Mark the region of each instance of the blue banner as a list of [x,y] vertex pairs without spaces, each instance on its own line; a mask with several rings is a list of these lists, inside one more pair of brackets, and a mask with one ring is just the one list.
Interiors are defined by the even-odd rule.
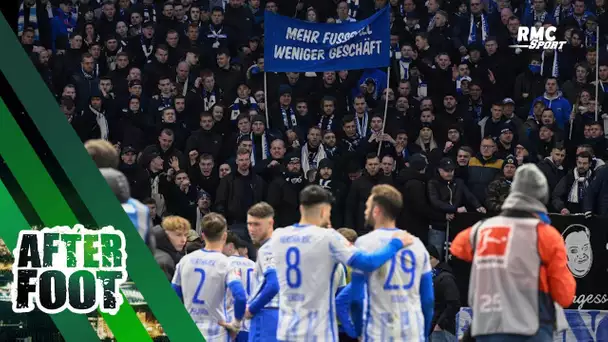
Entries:
[[338,24],[312,23],[277,15],[267,11],[264,20],[264,43],[265,71],[274,72],[313,72],[332,71],[386,67],[390,62],[390,44],[389,7],[387,6],[369,18],[359,22]]
[[[554,333],[554,342],[595,342],[608,341],[608,311],[592,310],[564,310],[568,326],[566,330]],[[456,317],[456,331],[459,339],[461,338],[470,325],[472,320],[472,311],[470,307],[465,307],[460,310]]]

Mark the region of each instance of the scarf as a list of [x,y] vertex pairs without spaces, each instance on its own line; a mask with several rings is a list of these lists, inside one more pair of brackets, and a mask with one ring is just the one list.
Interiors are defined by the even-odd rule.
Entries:
[[297,122],[297,118],[293,108],[289,107],[288,108],[287,110],[281,106],[280,107],[281,113],[284,126],[286,130],[292,129],[298,126]]
[[309,161],[309,155],[308,142],[302,148],[301,152],[302,158],[301,157],[302,162],[301,162],[303,173],[306,176],[308,172],[311,168],[316,168],[318,164],[322,159],[326,158],[326,154],[324,148],[322,144],[319,145],[318,150],[313,159]]
[[335,115],[332,114],[328,119],[326,115],[324,115],[322,116],[318,124],[318,127],[322,130],[332,130],[332,126]]
[[533,10],[532,12],[533,20],[533,24],[540,22],[542,26],[542,24],[548,14],[548,13],[546,10],[541,13],[537,13],[537,12]]
[[434,28],[435,22],[435,15],[433,14],[430,19],[427,27],[427,32],[429,32]]
[[572,16],[573,12],[573,8],[572,4],[567,8],[562,8],[564,7],[560,4],[555,7],[554,13],[554,17],[556,21],[556,24],[559,25],[562,18],[566,18]]
[[321,178],[319,181],[319,185],[325,189],[327,190],[331,190],[331,184],[330,184],[332,180],[331,179],[327,179],[327,180]]
[[585,33],[585,45],[588,47],[594,47],[596,46],[597,38],[596,31],[593,31],[585,30],[584,35]]
[[157,208],[157,214],[160,218],[164,214],[165,208],[165,200],[163,195],[160,191],[159,182],[160,184],[160,179],[161,175],[157,174],[152,178],[150,179],[151,191],[151,198],[155,200]]
[[[28,10],[28,25],[34,29],[34,40],[37,41],[39,40],[39,34],[37,18],[37,13],[36,2]],[[26,3],[22,2],[19,9],[18,16],[18,34],[20,38],[25,28],[25,4]]]
[[246,99],[241,99],[237,97],[233,103],[229,108],[231,111],[231,116],[230,120],[235,121],[240,114],[245,112],[249,109],[259,109],[256,100],[251,96]]
[[207,213],[200,212],[202,211],[197,207],[196,209],[197,215],[196,226],[195,230],[198,235],[198,236],[202,236],[202,219],[206,214],[210,212],[209,210]]
[[229,37],[224,33],[222,33],[223,29],[223,26],[216,31],[213,25],[209,25],[209,32],[207,36],[207,38],[215,39],[215,41],[212,45],[212,48],[216,49],[220,47],[220,43],[219,40],[222,39],[226,39]]
[[[481,39],[481,43],[484,45],[489,33],[489,24],[486,15],[482,13],[480,17],[481,23],[482,35]],[[472,13],[470,16],[470,32],[468,38],[468,44],[472,44],[477,42],[478,37],[477,36],[477,31],[475,23],[475,18]]]
[[100,139],[108,141],[109,132],[109,129],[107,120],[104,112],[101,112],[97,110],[90,105],[89,104],[89,109],[90,109],[92,113],[94,113],[96,117],[96,121],[100,129]]
[[[556,77],[560,76],[559,75],[559,70],[558,51],[554,49],[554,55],[552,68],[551,72],[551,76]],[[543,51],[541,55],[541,75],[545,77],[544,72],[545,54],[545,51]]]
[[400,72],[400,76],[401,80],[405,80],[409,79],[409,67],[411,63],[411,59],[410,58],[402,57],[399,62]]
[[[263,133],[261,137],[262,151],[262,160],[266,160],[270,156],[268,142],[267,137],[265,133]],[[251,163],[252,166],[255,166],[256,161],[255,158],[255,149],[256,151],[255,143],[255,139],[253,133],[249,133],[252,141]]]
[[369,117],[367,112],[364,113],[363,121],[360,120],[357,114],[355,114],[355,118],[356,124],[357,134],[360,136],[367,136],[368,125],[368,121]]
[[587,187],[589,186],[589,181],[592,172],[590,168],[584,175],[580,176],[576,167],[573,171],[574,180],[568,198],[568,202],[573,203],[582,204],[583,202]]
[[349,17],[356,18],[359,7],[359,0],[347,0],[348,9],[348,13]]
[[347,148],[347,152],[355,152],[357,147],[359,146],[360,138],[360,137],[357,133],[357,136],[350,138],[346,137],[342,139]]
[[216,93],[214,88],[211,92],[208,92],[203,86],[202,92],[202,96],[204,104],[203,110],[205,111],[209,111],[216,103]]
[[144,22],[147,21],[151,21],[156,23],[157,19],[156,14],[156,10],[154,4],[144,7],[143,12]]

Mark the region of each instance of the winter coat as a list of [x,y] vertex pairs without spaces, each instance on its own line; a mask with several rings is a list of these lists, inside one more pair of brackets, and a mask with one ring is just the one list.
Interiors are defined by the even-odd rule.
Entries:
[[260,176],[256,175],[250,170],[249,174],[245,176],[235,170],[229,175],[221,179],[220,183],[217,190],[215,204],[215,211],[223,214],[226,218],[229,224],[242,223],[246,223],[246,212],[252,205],[262,201],[266,198],[266,185]]
[[[481,207],[481,205],[477,198],[471,193],[463,180],[456,178],[448,182],[438,177],[430,181],[427,186],[429,199],[432,206],[438,210],[445,214],[449,213],[453,214],[456,213],[458,208],[464,206],[468,208],[475,209]],[[433,221],[430,223],[434,226],[445,227],[446,223],[445,216],[440,220]]]
[[537,101],[541,100],[545,104],[546,108],[550,108],[554,113],[558,127],[563,129],[568,121],[571,113],[572,107],[569,101],[562,95],[561,91],[558,91],[556,95],[552,96],[549,96],[545,93],[533,100],[529,111],[529,115],[533,117],[533,104]]
[[491,182],[488,186],[486,199],[485,204],[487,211],[496,214],[500,213],[502,205],[509,194],[511,187],[511,181],[501,176],[500,178]]
[[400,189],[403,196],[403,209],[397,226],[405,229],[422,240],[426,245],[428,241],[428,229],[431,221],[439,221],[445,219],[445,214],[431,206],[427,193],[427,178],[425,174],[422,174],[410,168],[405,168],[400,173],[397,180],[404,185]]
[[500,172],[503,164],[503,160],[493,157],[487,160],[480,155],[470,159],[468,171],[468,181],[467,183],[468,187],[480,202],[485,203],[486,190],[490,182],[494,180]]
[[276,227],[285,227],[298,222],[300,218],[299,207],[299,194],[305,185],[305,180],[302,174],[291,176],[285,173],[277,177],[269,184],[268,190],[267,201],[275,210],[275,218]]
[[455,328],[456,316],[460,308],[461,303],[459,290],[457,286],[455,276],[453,275],[451,267],[447,263],[443,262],[437,265],[434,270],[433,285],[435,298],[434,309],[434,313],[431,326],[433,329],[437,324],[443,330],[445,330],[453,334],[456,334]]
[[370,231],[369,227],[366,227],[364,214],[366,206],[366,202],[371,192],[372,187],[379,184],[393,184],[391,179],[380,174],[371,177],[366,171],[363,175],[352,183],[346,200],[345,211],[344,225],[355,230],[360,236]]
[[597,215],[604,216],[608,216],[608,166],[604,166],[596,170],[596,174],[587,191],[583,206],[585,212],[590,211]]

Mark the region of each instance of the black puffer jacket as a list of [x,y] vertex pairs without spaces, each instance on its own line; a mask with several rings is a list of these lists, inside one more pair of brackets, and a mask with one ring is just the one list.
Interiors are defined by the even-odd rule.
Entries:
[[[428,193],[430,202],[433,207],[444,213],[456,213],[459,207],[465,206],[469,209],[476,209],[482,206],[481,205],[475,196],[471,192],[462,179],[454,178],[450,183],[438,177],[430,181],[428,185]],[[445,218],[443,220],[431,222],[433,226],[446,226]]]
[[447,263],[443,262],[436,265],[434,272],[433,283],[435,298],[434,314],[432,322],[433,329],[438,324],[441,329],[449,332],[455,335],[455,325],[456,315],[460,308],[460,294],[451,268]]

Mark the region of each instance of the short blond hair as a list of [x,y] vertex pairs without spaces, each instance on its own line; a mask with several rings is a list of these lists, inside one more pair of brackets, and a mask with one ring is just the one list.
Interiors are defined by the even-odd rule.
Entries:
[[168,216],[162,219],[161,226],[165,231],[184,232],[188,233],[191,229],[191,225],[189,221],[183,217],[177,216]]
[[85,142],[84,146],[98,168],[110,168],[117,169],[119,164],[119,157],[118,153],[116,149],[110,142],[100,139],[93,139]]
[[273,218],[275,213],[273,207],[269,204],[266,202],[260,202],[250,207],[247,213],[247,215],[257,218],[262,219],[269,218]]
[[403,206],[403,197],[401,193],[394,187],[390,185],[386,184],[381,184],[373,187],[370,194],[373,198],[372,199],[373,203],[381,208],[385,216],[392,219],[396,219],[399,215]]
[[340,228],[336,231],[346,238],[349,242],[353,243],[357,240],[358,236],[357,232],[354,230],[350,228],[349,228],[344,227]]

